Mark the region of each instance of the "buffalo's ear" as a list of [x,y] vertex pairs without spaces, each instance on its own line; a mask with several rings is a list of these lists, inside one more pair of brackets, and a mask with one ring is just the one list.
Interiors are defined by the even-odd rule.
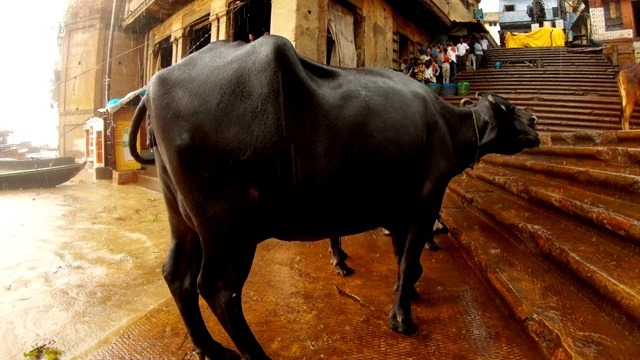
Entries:
[[499,105],[505,112],[506,110],[506,109],[504,105],[500,104],[494,99],[492,95],[488,95],[487,97],[488,101],[493,105],[491,106]]

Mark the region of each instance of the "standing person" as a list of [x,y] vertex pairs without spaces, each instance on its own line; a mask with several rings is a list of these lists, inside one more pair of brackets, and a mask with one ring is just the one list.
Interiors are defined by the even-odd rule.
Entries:
[[419,82],[425,84],[425,81],[427,73],[427,69],[423,62],[419,59],[417,59],[416,62],[417,64],[414,71],[415,72],[415,76],[414,78]]
[[447,53],[450,59],[451,71],[451,77],[455,77],[458,71],[457,64],[457,49],[455,45],[454,46],[452,41],[451,40],[448,44],[447,49],[448,47]]
[[481,42],[483,53],[483,57],[481,65],[482,67],[486,67],[487,56],[487,52],[489,44],[489,42],[486,34],[482,34],[481,37]]
[[407,76],[412,77],[416,76],[415,75],[414,73],[415,69],[415,58],[411,57],[408,64],[405,67],[404,72]]
[[[436,55],[435,59],[437,64],[442,69],[443,59],[445,52],[442,44],[438,44],[436,47]],[[442,82],[442,78],[443,76],[442,72],[439,73],[441,74],[437,76],[437,82]]]
[[473,50],[475,45],[475,41],[471,40],[470,43],[470,49],[468,57],[469,61],[470,68],[473,70],[476,70],[476,58],[475,51]]
[[406,68],[409,62],[407,58],[404,58],[402,63],[400,65],[400,71],[405,72],[405,68]]
[[442,66],[443,84],[445,84],[449,83],[450,77],[450,58],[448,54],[449,53],[445,53],[443,57]]
[[426,80],[431,83],[436,83],[437,81],[436,77],[440,74],[440,69],[437,64],[435,60],[431,59],[429,61],[429,65],[426,72]]
[[466,73],[468,60],[468,56],[470,48],[469,47],[466,43],[464,38],[461,37],[457,46],[457,62],[459,67],[459,71],[462,73]]
[[481,42],[476,42],[474,45],[474,50],[476,61],[475,60],[476,65],[475,69],[479,69],[479,68],[483,67],[483,56],[484,52],[483,51]]
[[255,34],[252,32],[250,32],[249,35],[249,42],[252,42],[256,40]]

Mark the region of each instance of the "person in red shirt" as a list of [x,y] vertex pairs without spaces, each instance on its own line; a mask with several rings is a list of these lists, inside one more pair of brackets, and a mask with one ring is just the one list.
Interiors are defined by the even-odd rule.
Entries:
[[443,56],[442,64],[443,84],[445,84],[449,83],[450,77],[450,58],[449,56],[446,52]]

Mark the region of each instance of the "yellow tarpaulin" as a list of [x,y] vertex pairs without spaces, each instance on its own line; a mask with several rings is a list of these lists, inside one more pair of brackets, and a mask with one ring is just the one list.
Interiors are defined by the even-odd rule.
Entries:
[[505,44],[507,48],[545,47],[558,46],[564,46],[566,39],[563,29],[544,27],[535,30],[529,33],[507,33],[505,37]]

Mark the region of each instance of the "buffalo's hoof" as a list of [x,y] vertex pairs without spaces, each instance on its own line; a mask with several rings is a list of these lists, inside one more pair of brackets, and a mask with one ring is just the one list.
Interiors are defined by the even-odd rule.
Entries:
[[402,318],[398,319],[394,312],[392,311],[389,318],[389,326],[393,331],[409,336],[416,334],[418,330],[418,326],[410,319]]
[[439,227],[438,228],[433,230],[433,234],[435,235],[444,234],[448,234],[449,232],[449,230],[445,223],[439,222]]
[[243,358],[236,352],[230,349],[222,347],[218,347],[214,350],[207,351],[205,352],[198,348],[193,346],[192,350],[194,351],[200,360],[207,360],[205,359],[212,360],[222,359],[229,360],[239,360]]
[[334,267],[335,273],[336,273],[344,277],[346,277],[352,275],[354,272],[354,270],[347,265],[345,264],[341,265],[335,265],[335,269]]
[[442,249],[435,241],[431,241],[426,243],[424,248],[427,250],[434,252],[437,252],[441,250]]

